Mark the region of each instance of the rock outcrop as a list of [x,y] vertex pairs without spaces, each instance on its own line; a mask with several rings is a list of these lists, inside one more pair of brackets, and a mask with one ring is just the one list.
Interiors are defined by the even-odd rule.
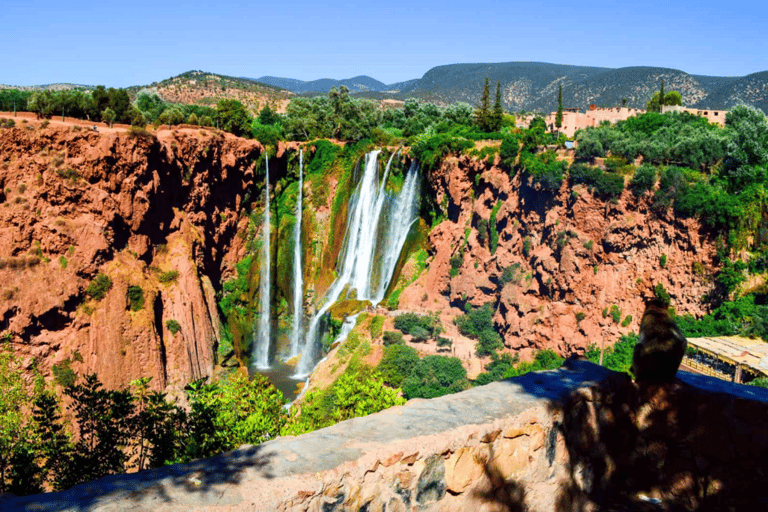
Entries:
[[[110,131],[102,134],[73,127],[32,123],[0,131],[0,261],[0,331],[12,332],[14,347],[47,374],[53,365],[72,368],[81,373],[96,372],[107,388],[122,387],[138,377],[152,376],[154,388],[176,390],[191,380],[210,375],[214,367],[214,350],[221,333],[214,288],[243,253],[245,240],[236,234],[245,231],[246,219],[240,216],[242,204],[254,193],[254,162],[263,154],[261,144],[211,130],[186,128],[149,134]],[[106,273],[113,283],[102,300],[89,299],[86,289],[98,273]],[[132,312],[127,295],[128,286],[141,287],[144,305]]]
[[[461,313],[467,303],[477,307],[491,301],[495,310],[494,323],[508,350],[526,355],[537,349],[550,348],[564,355],[582,352],[588,345],[615,341],[620,335],[637,329],[645,298],[653,294],[653,285],[662,284],[679,314],[701,315],[706,312],[702,297],[712,293],[716,256],[715,234],[704,230],[696,220],[674,218],[671,212],[653,211],[650,196],[637,199],[628,189],[614,202],[595,197],[582,184],[571,188],[566,182],[556,194],[536,189],[522,173],[511,176],[497,164],[464,156],[447,158],[428,174],[428,181],[447,218],[429,233],[430,257],[426,272],[401,294],[399,308],[407,310],[453,310],[452,317]],[[462,262],[451,276],[451,257]],[[491,237],[498,236],[498,247],[493,251]],[[480,234],[484,221],[488,226],[487,232]]]
[[206,460],[132,474],[109,477],[62,492],[0,501],[0,510],[72,511],[76,510],[229,511],[420,511],[711,510],[763,510],[768,463],[763,453],[768,445],[768,391],[681,372],[673,384],[639,387],[626,377],[587,362],[571,360],[561,370],[537,373],[430,400],[413,400],[404,405],[296,437],[281,438],[255,447],[249,446]]

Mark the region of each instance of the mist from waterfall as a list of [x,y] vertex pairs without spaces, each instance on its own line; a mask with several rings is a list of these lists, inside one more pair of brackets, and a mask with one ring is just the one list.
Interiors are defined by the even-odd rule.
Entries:
[[303,201],[303,150],[301,148],[299,158],[299,184],[298,197],[296,209],[296,221],[294,227],[294,254],[293,277],[294,288],[293,293],[293,323],[290,344],[290,357],[293,358],[299,354],[299,346],[302,338],[303,310],[303,284],[302,251],[301,237]]
[[263,239],[259,294],[260,314],[255,342],[255,354],[254,363],[258,369],[270,369],[269,361],[271,337],[271,254],[270,246],[271,240],[271,220],[270,209],[269,176],[268,155],[265,155],[266,176],[265,181],[265,208],[262,232]]
[[417,219],[419,183],[418,164],[413,161],[399,195],[386,191],[386,184],[394,154],[388,160],[383,177],[379,180],[378,156],[381,150],[375,150],[366,154],[363,175],[349,202],[346,232],[337,264],[337,277],[321,301],[317,312],[311,320],[294,378],[302,378],[310,373],[317,361],[320,341],[320,324],[327,311],[341,298],[355,298],[362,301],[368,300],[374,305],[378,304],[383,298],[389,285],[402,249],[412,225]]

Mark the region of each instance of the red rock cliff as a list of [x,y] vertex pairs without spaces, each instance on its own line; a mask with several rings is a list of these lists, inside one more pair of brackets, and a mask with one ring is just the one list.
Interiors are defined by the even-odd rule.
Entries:
[[[13,345],[45,372],[69,358],[73,369],[81,373],[97,372],[107,388],[122,386],[139,377],[152,375],[155,388],[176,389],[213,371],[215,346],[220,327],[212,283],[220,283],[223,270],[242,257],[244,241],[238,236],[239,210],[253,182],[254,162],[263,152],[259,143],[211,131],[190,128],[159,132],[157,136],[133,136],[115,131],[100,133],[62,126],[43,128],[32,122],[24,127],[0,130],[0,332],[11,332]],[[114,284],[103,300],[88,300],[85,290],[99,271],[108,274]],[[131,312],[126,292],[129,285],[143,288],[144,307]],[[174,319],[180,328],[174,335],[165,323]],[[165,284],[160,279],[164,272],[179,272],[175,280],[166,275]]]
[[[566,182],[555,195],[535,189],[521,173],[513,177],[496,165],[464,156],[447,159],[427,176],[438,204],[442,205],[447,218],[430,232],[430,257],[426,272],[400,295],[400,308],[411,310],[441,310],[444,325],[457,315],[466,302],[476,306],[493,302],[495,325],[508,349],[529,356],[533,349],[551,348],[564,355],[582,351],[589,345],[615,341],[619,335],[636,329],[643,310],[643,295],[650,296],[652,286],[661,283],[668,292],[678,313],[703,314],[702,296],[711,291],[713,262],[716,253],[713,234],[705,231],[694,219],[674,219],[671,212],[659,214],[650,209],[650,196],[638,200],[628,190],[614,203],[594,197],[582,184],[571,188]],[[499,245],[492,254],[489,241],[480,242],[477,229],[480,218],[490,222],[492,210],[498,204],[495,224]],[[462,263],[455,278],[450,276],[450,258],[459,255]],[[612,306],[619,308],[618,323],[610,315]],[[503,271],[510,266],[512,271],[502,280]]]

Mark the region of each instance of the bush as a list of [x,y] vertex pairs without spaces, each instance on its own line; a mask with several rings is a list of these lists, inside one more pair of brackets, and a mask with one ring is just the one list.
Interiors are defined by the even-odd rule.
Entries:
[[501,336],[496,332],[492,318],[493,314],[492,303],[486,303],[481,308],[471,309],[466,313],[456,318],[455,322],[462,334],[471,338],[477,339],[476,351],[479,357],[490,355],[503,347]]
[[536,155],[529,153],[524,153],[521,158],[521,163],[524,169],[532,178],[534,183],[539,185],[543,191],[557,192],[561,187],[565,171],[568,165],[567,161],[558,161],[555,151],[547,151]]
[[520,284],[522,276],[522,267],[520,263],[514,263],[504,268],[500,280],[502,284],[512,283],[516,285]]
[[398,345],[403,345],[404,343],[403,335],[399,332],[393,331],[385,331],[383,334],[383,342],[385,346]]
[[461,391],[468,387],[467,374],[459,359],[454,357],[447,357],[435,355],[430,355],[419,361],[408,376],[402,382],[403,395],[408,399],[417,398],[433,398]]
[[130,306],[131,311],[138,311],[142,309],[144,305],[144,293],[141,287],[134,285],[127,287],[127,296]]
[[373,339],[377,338],[382,335],[383,325],[386,317],[380,315],[376,315],[371,319],[370,328],[370,334]]
[[598,168],[580,163],[576,163],[571,166],[569,173],[570,180],[573,185],[578,184],[585,184],[591,192],[599,196],[607,198],[615,198],[620,196],[624,189],[624,178],[620,175],[605,172]]
[[621,311],[617,305],[612,305],[610,309],[610,315],[615,323],[618,324],[621,320]]
[[633,319],[632,315],[627,315],[621,324],[622,327],[626,327],[629,326]]
[[174,319],[168,319],[165,324],[169,331],[174,335],[178,333],[180,331],[181,327],[178,321]]
[[659,283],[654,286],[654,293],[656,297],[668,305],[670,304],[670,296],[663,285],[663,284]]
[[383,357],[377,368],[381,374],[385,384],[397,388],[401,386],[403,380],[408,377],[420,360],[417,352],[414,348],[400,344],[394,344],[385,347]]
[[425,341],[433,336],[439,325],[436,320],[428,316],[423,316],[412,313],[405,313],[395,317],[394,327],[405,334],[413,335],[414,341]]
[[660,258],[660,267],[663,269],[665,269],[667,264],[667,256],[666,254],[662,254]]
[[104,298],[106,294],[112,286],[112,282],[108,275],[100,272],[89,285],[84,292],[94,300],[100,300]]
[[166,284],[173,282],[176,282],[179,276],[179,271],[175,270],[161,272],[158,278],[161,283]]

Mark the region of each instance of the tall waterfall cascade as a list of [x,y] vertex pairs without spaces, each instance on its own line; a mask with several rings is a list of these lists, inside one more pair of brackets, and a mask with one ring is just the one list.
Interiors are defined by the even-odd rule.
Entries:
[[301,236],[303,201],[303,149],[301,149],[299,156],[299,184],[298,197],[296,209],[296,220],[294,228],[294,249],[293,280],[294,287],[293,294],[293,322],[290,343],[290,358],[296,357],[299,353],[299,347],[302,337],[303,313],[303,280]]
[[366,154],[363,174],[349,201],[346,232],[337,264],[337,277],[322,299],[317,312],[311,319],[294,378],[304,378],[311,372],[318,359],[320,328],[321,321],[330,308],[340,299],[353,298],[376,305],[383,299],[394,273],[397,263],[411,227],[418,218],[419,184],[418,164],[413,162],[407,174],[401,191],[397,194],[386,191],[386,185],[394,153],[387,163],[383,176],[379,179],[378,155],[380,151],[376,150]]
[[262,232],[263,239],[259,294],[260,314],[255,341],[255,354],[254,363],[258,369],[270,369],[269,358],[270,354],[271,332],[271,254],[270,246],[271,240],[271,220],[270,209],[269,176],[268,155],[265,155],[266,176],[265,181],[265,208]]

